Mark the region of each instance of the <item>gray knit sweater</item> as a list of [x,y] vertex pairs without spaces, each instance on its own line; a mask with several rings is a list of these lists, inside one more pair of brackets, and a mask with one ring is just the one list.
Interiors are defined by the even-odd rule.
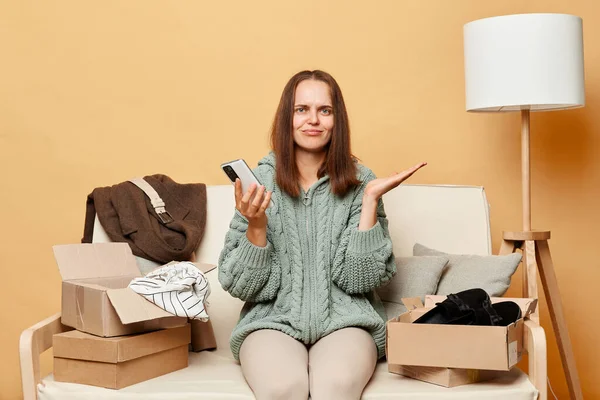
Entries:
[[385,353],[385,311],[374,289],[389,281],[396,270],[383,202],[379,201],[376,224],[367,231],[358,231],[364,188],[367,182],[375,178],[373,171],[357,163],[357,176],[363,183],[341,197],[331,193],[328,176],[322,177],[298,198],[291,198],[275,184],[275,155],[271,152],[259,162],[254,172],[261,183],[271,192],[274,205],[268,209],[267,245],[263,248],[252,244],[246,237],[247,221],[236,209],[218,262],[219,282],[233,296],[245,301],[239,320],[231,335],[230,344],[234,357],[238,359],[241,344],[248,334],[259,329],[276,329],[310,345],[333,331],[346,327],[362,327],[371,334],[377,347],[379,358]]

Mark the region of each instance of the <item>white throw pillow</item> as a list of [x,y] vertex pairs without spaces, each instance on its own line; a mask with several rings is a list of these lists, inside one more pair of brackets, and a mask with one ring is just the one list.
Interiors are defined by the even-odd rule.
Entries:
[[406,307],[402,304],[402,298],[420,297],[423,302],[426,295],[435,294],[440,278],[445,267],[449,260],[447,256],[419,256],[415,257],[396,257],[395,261],[397,270],[396,275],[390,280],[388,284],[377,289],[377,292],[383,303],[388,319],[395,317],[406,311]]
[[512,276],[520,263],[522,256],[519,252],[501,256],[490,255],[486,256],[478,255],[449,254],[429,248],[417,242],[413,248],[413,256],[444,256],[449,258],[447,269],[443,272],[437,288],[436,295],[446,295],[473,288],[483,288],[489,296],[498,297],[502,296],[509,288]]

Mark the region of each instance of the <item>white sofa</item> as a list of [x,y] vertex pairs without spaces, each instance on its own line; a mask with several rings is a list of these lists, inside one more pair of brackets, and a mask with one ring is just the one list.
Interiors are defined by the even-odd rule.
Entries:
[[[209,312],[215,332],[218,349],[190,354],[190,364],[188,368],[116,391],[83,385],[55,382],[51,374],[43,378],[39,377],[39,354],[52,346],[52,334],[71,328],[60,325],[60,313],[24,331],[20,343],[23,390],[25,399],[55,400],[68,399],[250,399],[254,397],[229,349],[229,337],[238,317],[243,302],[233,298],[221,288],[215,270],[209,274],[212,291],[209,301]],[[483,187],[429,185],[402,185],[384,197],[395,254],[399,256],[412,255],[412,247],[415,241],[449,253],[491,254],[491,241],[488,205]],[[546,343],[543,329],[528,319],[525,342],[529,355],[529,376],[516,368],[499,379],[449,389],[389,373],[384,359],[379,362],[373,377],[364,391],[363,399],[486,399],[519,400],[546,399]],[[233,188],[227,184],[207,187],[208,216],[204,238],[197,252],[197,261],[216,264],[229,223],[234,211]],[[94,237],[95,242],[109,240],[97,222]]]

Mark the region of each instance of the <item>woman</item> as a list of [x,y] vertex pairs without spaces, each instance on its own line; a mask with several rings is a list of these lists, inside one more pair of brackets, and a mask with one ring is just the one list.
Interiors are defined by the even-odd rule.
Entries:
[[243,194],[239,180],[235,184],[236,210],[219,259],[219,280],[224,289],[246,302],[231,337],[231,349],[257,399],[307,399],[310,392],[311,399],[359,399],[375,368],[377,359],[384,355],[385,337],[385,312],[374,290],[389,281],[396,269],[381,195],[397,186],[425,164],[421,163],[401,173],[379,179],[366,167],[359,164],[351,154],[348,117],[341,91],[336,81],[327,73],[317,70],[301,72],[292,77],[284,88],[271,131],[272,151],[260,161],[254,172],[263,186],[253,186]]

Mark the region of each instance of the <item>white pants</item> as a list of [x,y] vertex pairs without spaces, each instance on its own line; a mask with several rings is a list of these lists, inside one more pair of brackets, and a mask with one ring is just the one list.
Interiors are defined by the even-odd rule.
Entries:
[[279,331],[267,329],[256,331],[247,336],[241,347],[239,355],[241,366],[245,378],[258,400],[284,399],[289,400],[299,399],[306,400],[310,394],[312,400],[360,399],[363,390],[373,374],[377,361],[377,350],[372,337],[367,331],[359,328],[345,328],[334,332],[309,346]]

